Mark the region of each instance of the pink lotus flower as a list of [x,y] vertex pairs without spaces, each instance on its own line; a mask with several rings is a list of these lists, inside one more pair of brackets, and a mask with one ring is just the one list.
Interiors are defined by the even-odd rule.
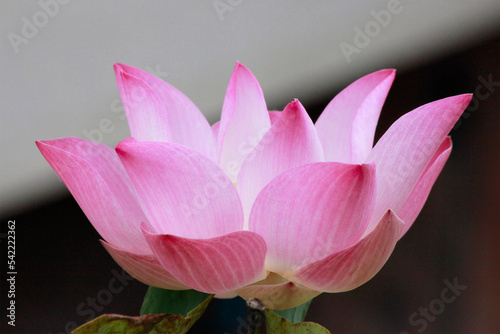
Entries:
[[103,238],[102,244],[120,266],[142,283],[166,289],[194,289],[224,297],[239,295],[245,298],[258,297],[273,310],[296,307],[323,292],[337,292],[351,290],[371,279],[388,259],[396,244],[416,219],[434,183],[450,154],[452,143],[447,135],[471,99],[470,95],[455,96],[427,104],[408,113],[395,122],[372,149],[374,134],[379,114],[395,75],[394,70],[382,70],[359,79],[334,98],[314,125],[299,100],[289,103],[282,112],[268,112],[260,86],[248,68],[237,63],[228,86],[220,122],[211,127],[197,107],[178,90],[148,73],[120,64],[115,65],[117,81],[133,138],[122,141],[114,150],[98,143],[72,138],[37,141],[40,151],[67,186],[90,221]]

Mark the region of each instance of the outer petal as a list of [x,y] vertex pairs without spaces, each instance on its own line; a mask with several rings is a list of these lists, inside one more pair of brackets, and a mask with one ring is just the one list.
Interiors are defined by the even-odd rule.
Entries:
[[327,106],[316,122],[316,128],[325,152],[326,161],[335,161],[349,163],[362,163],[368,155],[373,145],[374,135],[380,112],[395,76],[395,70],[389,69],[372,73],[359,79],[340,92]]
[[339,292],[351,290],[365,283],[373,277],[382,267],[388,259],[392,252],[398,239],[404,224],[392,211],[388,211],[383,217],[375,229],[364,238],[354,245],[341,251],[328,256],[316,262],[310,264],[298,270],[292,279],[297,282],[306,286],[312,289],[329,292]]
[[36,141],[37,145],[43,155],[65,184],[94,227],[103,238],[117,247],[139,254],[152,254],[140,230],[141,222],[147,221],[138,203],[129,178],[116,154],[113,149],[101,144],[77,138],[65,138],[52,140]]
[[371,165],[350,165],[338,163],[313,163],[294,168],[283,173],[274,179],[261,191],[256,200],[250,216],[249,229],[260,234],[266,242],[268,249],[266,261],[266,269],[287,278],[298,268],[320,259],[336,250],[342,249],[356,242],[362,235],[372,214],[375,192],[375,167]]
[[452,142],[450,137],[447,137],[443,142],[434,155],[423,174],[414,188],[408,198],[399,211],[398,215],[405,223],[404,227],[401,233],[401,237],[406,233],[416,219],[425,203],[434,184],[450,155],[452,148]]
[[219,161],[220,165],[230,177],[233,182],[236,182],[237,176],[243,162],[247,156],[257,144],[260,139],[270,127],[270,121],[266,105],[262,91],[257,81],[253,75],[246,67],[237,62],[235,68],[227,89],[222,112],[219,131],[218,143]]
[[140,202],[150,223],[158,232],[192,238],[208,238],[243,229],[243,217],[241,204],[236,189],[222,170],[205,156],[194,150],[178,144],[157,142],[140,142],[124,141],[117,146],[116,150],[131,178]]
[[[129,122],[134,122],[131,127],[147,130],[139,133],[139,137],[132,135],[142,141],[151,140],[157,140],[172,141],[192,148],[204,154],[215,162],[216,156],[216,141],[209,124],[204,116],[192,101],[177,89],[158,78],[148,73],[127,65],[115,64],[115,68],[119,89],[125,104],[129,104],[130,108],[125,107]],[[143,102],[140,97],[149,98],[151,94],[153,100],[159,99],[164,106],[157,109],[144,109]],[[151,125],[157,128],[160,135],[156,138],[149,130]],[[133,92],[137,89],[138,96],[130,95],[128,92]],[[140,104],[135,103],[139,95]],[[138,94],[144,89],[144,95]]]
[[165,289],[176,290],[186,290],[190,288],[181,283],[170,274],[158,261],[154,255],[140,255],[128,252],[112,246],[101,239],[101,243],[117,263],[134,278],[147,285]]
[[243,164],[238,176],[237,187],[243,206],[246,224],[255,199],[261,190],[275,177],[285,171],[294,167],[313,162],[319,162],[324,161],[324,154],[313,124],[307,113],[299,101],[295,100],[287,105],[281,116],[264,136]]
[[369,232],[375,226],[382,215],[389,209],[398,212],[404,204],[437,150],[464,110],[471,100],[471,95],[465,94],[436,101],[420,107],[402,116],[391,126],[374,147],[366,161],[375,162],[377,170],[377,201],[375,211],[369,227],[365,233]]
[[144,81],[133,75],[123,71],[119,66],[115,66],[115,70],[118,86],[132,136],[140,141],[163,141],[170,142],[174,141],[174,136],[171,129],[174,125],[170,123],[168,118],[167,109],[158,96]]
[[266,248],[264,240],[256,233],[245,231],[240,231],[209,239],[188,239],[171,235],[154,234],[143,225],[143,230],[148,243],[161,264],[175,277],[184,284],[196,290],[208,293],[226,293],[264,278],[266,273],[264,267]]
[[295,307],[304,303],[322,293],[320,291],[316,291],[283,279],[277,275],[272,273],[264,280],[237,290],[240,296],[245,299],[258,298],[263,301],[267,308],[278,310],[281,310]]

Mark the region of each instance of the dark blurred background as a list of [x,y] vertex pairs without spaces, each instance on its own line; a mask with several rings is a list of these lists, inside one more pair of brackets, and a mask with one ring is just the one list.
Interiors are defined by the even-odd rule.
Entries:
[[[425,206],[412,228],[399,242],[392,256],[377,276],[366,284],[350,292],[320,295],[313,302],[306,320],[318,322],[336,334],[351,333],[474,333],[489,334],[500,333],[500,261],[500,29],[493,33],[434,56],[415,60],[398,69],[397,76],[382,112],[376,135],[376,141],[398,117],[425,103],[457,94],[478,92],[484,96],[468,108],[451,134],[454,146],[451,156],[437,181]],[[125,279],[121,270],[99,243],[99,236],[67,191],[54,195],[52,190],[38,187],[32,191],[49,194],[44,199],[6,208],[0,212],[1,233],[6,233],[7,220],[16,220],[16,259],[17,265],[16,298],[16,328],[7,327],[4,314],[6,307],[5,288],[1,289],[2,333],[61,333],[105,312],[137,316],[147,287],[139,282]],[[379,69],[374,63],[366,73],[354,70],[352,75],[334,76],[322,83],[319,96],[292,96],[270,100],[269,109],[282,109],[293,97],[299,97],[314,121],[335,94],[360,76]],[[241,305],[228,311],[228,301],[218,301],[193,329],[192,333],[234,333],[238,325],[237,314],[245,311]],[[437,307],[447,280],[467,286],[456,299],[427,319],[419,313],[422,308]],[[92,309],[92,298],[106,298],[109,281],[120,276],[123,289]],[[401,54],[384,55],[383,67],[394,67],[403,62]],[[6,243],[5,234],[1,234],[2,281],[5,282],[5,265]],[[217,315],[226,327],[213,327],[212,320]],[[26,192],[31,192],[29,185],[23,184]],[[484,81],[492,83],[485,88]]]

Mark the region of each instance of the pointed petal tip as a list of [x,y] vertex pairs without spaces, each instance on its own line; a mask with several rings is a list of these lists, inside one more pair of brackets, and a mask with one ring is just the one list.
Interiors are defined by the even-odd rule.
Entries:
[[441,101],[453,101],[457,103],[461,104],[465,107],[464,108],[469,104],[473,97],[473,94],[471,93],[464,93],[466,94],[461,94],[441,99]]
[[248,71],[248,68],[240,62],[238,61],[236,61],[234,70],[236,70],[240,68],[247,69]]
[[144,81],[135,76],[127,72],[122,68],[121,67],[117,73],[120,77],[122,81],[136,80],[140,80],[141,82]]
[[[398,232],[395,234],[400,235],[404,229],[405,222],[391,209],[388,209],[384,216],[388,218],[387,219],[386,223],[396,225],[396,228]],[[382,220],[381,220],[383,223],[383,217]]]
[[97,240],[100,242],[103,247],[107,247],[105,246],[109,245],[116,248],[113,244],[106,241],[102,239]]
[[366,75],[358,80],[373,77],[380,77],[380,81],[383,81],[388,79],[389,78],[391,79],[391,83],[394,79],[396,74],[396,69],[394,69],[388,68],[390,69],[382,69],[371,73]]
[[151,89],[150,86],[146,80],[141,74],[146,74],[148,73],[139,69],[126,65],[116,63],[118,64],[114,64],[115,74],[118,80],[124,82],[131,81],[130,84],[139,83]]
[[35,143],[39,150],[41,150],[44,145],[45,145],[45,140],[36,140]]
[[124,64],[120,63],[117,63],[113,64],[113,67],[117,81],[123,81],[124,79],[124,74],[128,72],[127,71],[128,66]]
[[467,107],[473,98],[473,94],[467,93],[465,94],[461,94],[453,96],[443,98],[438,100],[432,101],[412,111],[419,110],[422,108],[428,108],[432,107],[434,109],[440,109],[444,107],[451,111],[450,117],[458,118],[463,112]]
[[49,140],[36,140],[35,143],[40,152],[41,152],[43,156],[44,154],[48,148],[48,146],[51,146],[46,142]]
[[116,153],[121,157],[127,153],[127,148],[129,145],[129,141],[124,140],[120,142],[119,142],[115,148]]
[[473,97],[473,93],[465,93],[467,94],[463,94],[464,98],[467,102],[467,106],[469,104]]
[[383,216],[388,216],[386,217],[390,218],[388,222],[390,223],[392,218],[397,217],[397,216],[393,210],[392,209],[388,209]]
[[128,146],[133,143],[137,143],[138,142],[136,138],[132,137],[127,137],[129,138],[126,138],[121,141],[116,145],[115,149],[118,153],[119,150],[123,152],[126,148]]
[[300,110],[304,110],[305,112],[305,109],[301,103],[298,99],[294,98],[293,101],[289,102],[284,109],[283,112],[288,111],[288,112],[292,111],[296,112]]
[[374,74],[381,75],[382,77],[381,81],[386,81],[390,82],[390,86],[394,82],[396,74],[396,70],[394,69],[384,69],[379,71],[374,73]]
[[376,189],[376,167],[375,162],[369,162],[371,163],[366,163],[358,165],[356,165],[357,167],[356,173],[358,174],[360,179],[366,180],[370,180],[371,181],[367,181],[371,184],[370,190],[371,188],[373,192],[375,195]]
[[391,75],[395,75],[397,71],[395,70],[397,69],[390,68],[388,69],[383,69],[379,71],[379,72],[387,74],[388,76]]
[[370,162],[358,164],[349,164],[352,166],[352,170],[357,174],[369,174],[374,175],[376,171],[376,167],[375,162],[372,161]]
[[55,148],[53,144],[50,143],[58,139],[53,139],[51,140],[39,140],[35,141],[35,143],[37,147],[42,155],[42,156],[46,157],[46,154],[52,150],[56,149]]
[[115,73],[129,73],[133,71],[133,70],[140,71],[142,71],[141,70],[132,66],[127,65],[122,63],[117,63],[113,64],[113,66]]
[[67,137],[65,138],[48,139],[40,140],[36,140],[35,142],[37,146],[42,145],[51,145],[51,142],[58,141],[66,139],[75,139],[75,137]]
[[121,71],[123,71],[123,65],[120,63],[115,63],[114,65],[113,63],[113,67],[116,74],[117,73]]
[[253,78],[256,80],[255,76],[253,74],[248,67],[238,61],[237,60],[233,71],[233,75],[237,73],[243,72],[248,74]]
[[441,145],[445,145],[450,147],[447,149],[451,149],[453,146],[453,142],[451,136],[447,136],[444,140],[443,144]]
[[[382,216],[379,221],[378,224],[382,224],[393,225],[395,230],[395,235],[399,236],[396,241],[405,233],[402,232],[407,230],[405,228],[406,222],[401,219],[397,214],[396,212],[391,209],[388,209]],[[368,229],[364,232],[363,238],[365,238],[368,234],[373,233],[377,233],[372,230]],[[375,227],[375,229],[376,229],[380,227]]]
[[44,151],[51,148],[55,148],[62,149],[60,144],[67,140],[82,140],[86,141],[86,140],[75,137],[64,137],[66,138],[61,138],[42,140],[36,140],[35,143],[38,148],[40,151]]
[[129,137],[119,142],[115,148],[115,151],[120,159],[121,160],[125,157],[129,155],[134,154],[133,149],[134,144],[138,143],[138,141],[133,137]]

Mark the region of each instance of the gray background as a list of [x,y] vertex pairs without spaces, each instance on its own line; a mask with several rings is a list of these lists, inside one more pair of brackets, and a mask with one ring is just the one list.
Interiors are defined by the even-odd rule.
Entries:
[[[396,68],[400,71],[489,37],[500,27],[500,2],[496,0],[413,1],[401,0],[398,7],[401,11],[390,19],[360,52],[353,55],[348,63],[339,46],[342,42],[354,45],[355,28],[365,29],[374,18],[370,12],[384,10],[392,1],[251,1],[240,0],[202,1],[68,1],[44,11],[38,1],[3,0],[0,5],[0,87],[1,139],[0,210],[8,212],[47,200],[53,195],[65,193],[64,187],[36,149],[34,140],[73,136],[86,137],[85,132],[98,128],[100,120],[107,118],[113,120],[113,131],[102,135],[102,142],[113,146],[129,134],[127,124],[114,110],[119,102],[112,65],[119,62],[157,73],[192,99],[212,123],[218,120],[227,84],[235,61],[239,60],[252,70],[261,84],[269,107],[282,109],[287,101],[297,98],[305,103],[330,92],[344,82],[385,67]],[[9,38],[9,34],[30,38],[15,48]],[[215,5],[223,2],[233,10],[218,12]],[[35,31],[25,28],[23,18],[35,26]]]

